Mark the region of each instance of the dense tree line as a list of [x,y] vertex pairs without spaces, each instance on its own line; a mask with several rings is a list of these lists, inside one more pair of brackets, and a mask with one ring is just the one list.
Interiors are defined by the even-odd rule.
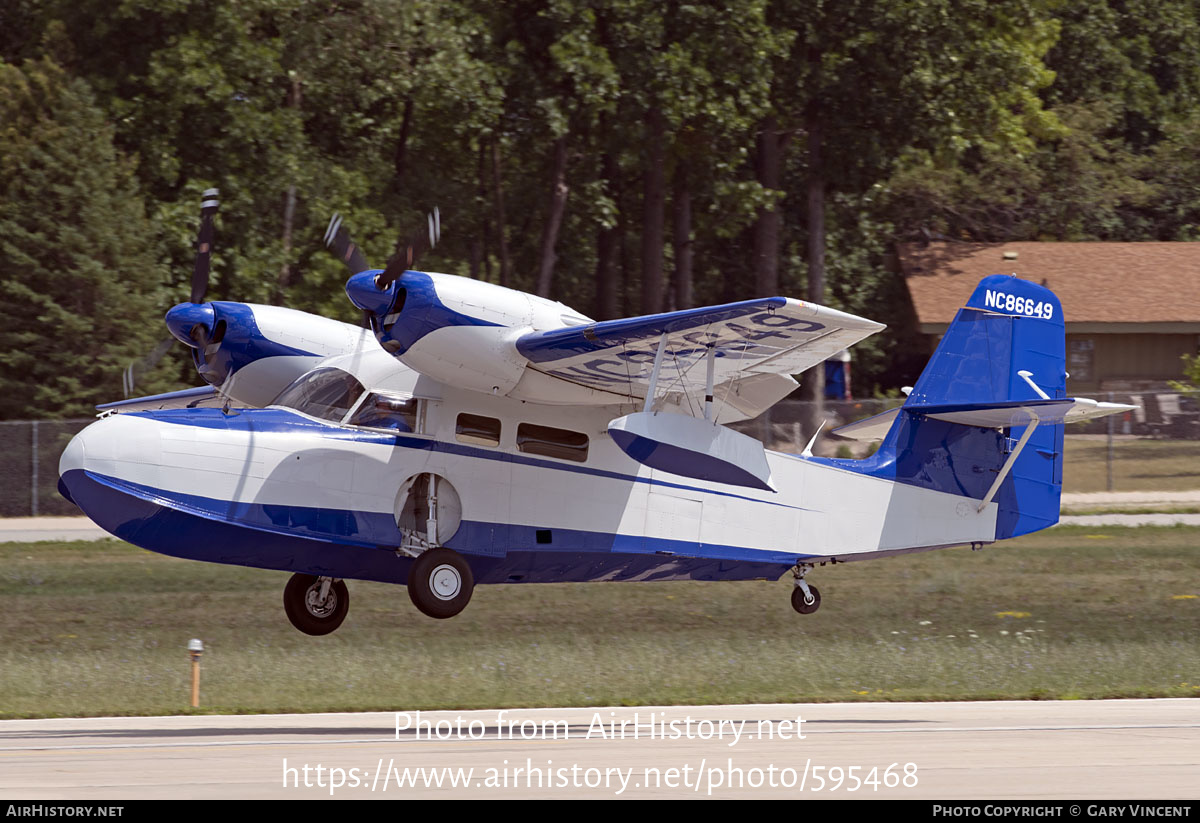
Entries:
[[[1195,240],[1200,232],[1200,0],[729,0],[718,4],[649,0],[5,0],[0,18],[0,417],[75,415],[121,392],[120,370],[162,340],[161,313],[186,296],[199,192],[213,185],[223,190],[211,298],[279,303],[352,320],[341,268],[320,246],[330,213],[342,211],[377,266],[436,204],[444,221],[443,242],[421,265],[552,296],[602,319],[778,293],[804,297],[891,323],[895,330],[855,350],[857,388],[896,386],[913,378],[902,287],[887,261],[894,241],[935,237],[982,240]],[[142,392],[195,384],[180,352],[140,378]]]

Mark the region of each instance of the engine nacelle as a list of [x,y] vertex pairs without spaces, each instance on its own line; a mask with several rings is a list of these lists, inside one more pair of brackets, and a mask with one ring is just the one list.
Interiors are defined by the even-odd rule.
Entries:
[[176,305],[165,316],[171,334],[192,349],[193,360],[201,377],[237,403],[257,407],[266,406],[285,387],[326,356],[350,353],[364,346],[375,346],[367,331],[339,321],[287,308],[265,305],[218,301],[203,304],[187,303]]
[[[379,287],[379,269],[357,273],[348,281],[346,289],[351,301],[370,316],[371,326],[381,345],[406,365],[434,379],[466,389],[508,396],[521,382],[521,399],[540,400],[529,388],[531,381],[522,382],[529,361],[516,349],[515,341],[525,333],[591,322],[562,304],[485,282],[453,275],[406,271],[392,283]],[[545,393],[548,400],[563,392],[546,387]]]

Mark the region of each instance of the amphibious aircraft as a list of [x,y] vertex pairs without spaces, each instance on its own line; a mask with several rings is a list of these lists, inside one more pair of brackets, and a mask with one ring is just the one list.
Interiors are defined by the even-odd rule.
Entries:
[[1050,289],[1000,274],[979,282],[900,409],[842,429],[844,435],[883,440],[871,458],[854,460],[775,452],[726,425],[758,415],[798,386],[793,377],[882,328],[880,324],[833,309],[779,296],[599,323],[560,303],[468,278],[415,270],[415,255],[438,240],[439,220],[431,214],[428,238],[408,243],[383,269],[371,268],[336,215],[325,242],[349,268],[348,297],[364,314],[365,328],[275,306],[204,300],[217,192],[205,192],[191,300],[167,312],[171,334],[188,345],[207,388],[113,404],[69,443],[60,461],[60,490],[103,528],[132,544],[173,556],[294,572],[284,590],[285,612],[297,629],[316,636],[336,630],[348,612],[347,578],[404,583],[416,608],[435,618],[449,618],[465,608],[477,583],[775,578],[793,573],[792,605],[800,614],[817,611],[821,594],[805,577],[815,566],[960,545],[979,546],[1051,526],[1059,519],[1064,423],[1126,410],[1126,406],[1066,397],[1063,307]]

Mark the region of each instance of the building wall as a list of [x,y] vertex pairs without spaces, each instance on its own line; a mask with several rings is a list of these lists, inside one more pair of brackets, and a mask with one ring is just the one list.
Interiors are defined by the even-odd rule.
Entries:
[[1140,387],[1132,384],[1160,384],[1183,377],[1183,356],[1197,354],[1197,334],[1093,334],[1067,334],[1067,350],[1069,379],[1068,386],[1072,391],[1091,389],[1132,389]]

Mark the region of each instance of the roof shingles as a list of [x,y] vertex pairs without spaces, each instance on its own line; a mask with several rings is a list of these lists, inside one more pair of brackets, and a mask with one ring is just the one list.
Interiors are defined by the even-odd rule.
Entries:
[[[1132,243],[1090,242],[1028,242],[996,243],[935,242],[896,244],[900,263],[921,324],[945,324],[963,306],[980,279],[988,275],[1015,273],[1018,277],[1047,285],[1060,299],[1068,323],[1194,323],[1200,320],[1200,242],[1154,242]],[[1004,259],[1005,253],[1015,253],[1017,259]]]

